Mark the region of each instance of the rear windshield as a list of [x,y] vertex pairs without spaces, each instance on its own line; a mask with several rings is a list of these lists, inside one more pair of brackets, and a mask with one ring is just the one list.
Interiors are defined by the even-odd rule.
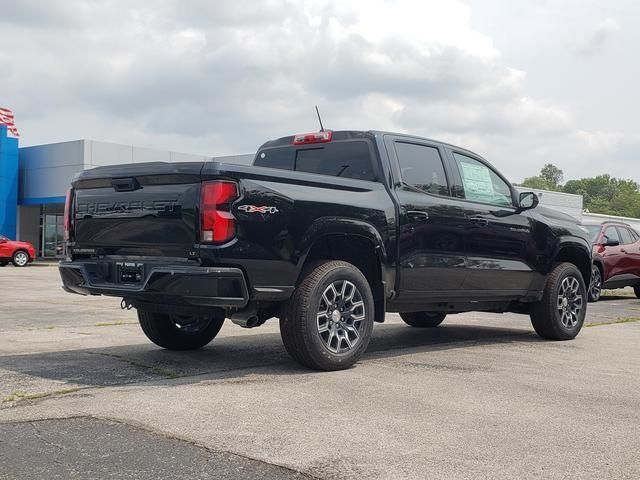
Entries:
[[376,177],[371,158],[371,154],[368,143],[364,141],[348,141],[323,144],[317,144],[298,147],[290,146],[270,148],[259,151],[253,164],[258,166],[298,171],[357,179],[375,181]]

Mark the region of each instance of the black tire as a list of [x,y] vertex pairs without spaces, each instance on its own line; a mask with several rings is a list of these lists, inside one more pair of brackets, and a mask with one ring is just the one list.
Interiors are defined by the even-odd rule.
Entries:
[[364,275],[353,265],[343,261],[326,261],[315,264],[306,270],[286,309],[286,313],[280,318],[280,331],[284,346],[293,359],[305,366],[314,369],[328,371],[345,369],[354,364],[365,351],[369,343],[373,327],[374,311],[374,302],[370,287]]
[[[536,332],[543,338],[551,340],[569,340],[575,338],[582,328],[586,314],[587,304],[586,300],[587,296],[585,284],[580,270],[574,265],[570,263],[561,263],[555,267],[548,276],[542,300],[532,305],[530,314],[532,324]],[[576,308],[579,302],[580,307]]]
[[640,298],[640,286],[633,286],[634,292],[637,298]]
[[602,290],[602,277],[603,279],[602,270],[598,266],[594,264],[592,268],[592,272],[588,294],[588,298],[589,302],[595,302],[599,301],[601,296]]
[[153,343],[164,348],[172,350],[189,350],[201,348],[213,340],[220,330],[224,322],[224,318],[213,316],[189,316],[138,310],[138,319],[144,333]]
[[443,312],[408,312],[404,313],[400,313],[402,320],[409,325],[416,328],[433,328],[439,326],[444,320],[447,314]]
[[26,251],[22,250],[18,250],[13,254],[12,258],[12,262],[15,267],[24,267],[28,265],[29,261],[29,255]]
[[7,265],[7,262],[0,262],[0,267],[3,267]]

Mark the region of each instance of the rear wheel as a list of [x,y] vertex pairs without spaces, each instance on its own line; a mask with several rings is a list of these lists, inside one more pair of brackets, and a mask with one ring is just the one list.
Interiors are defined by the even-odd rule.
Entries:
[[280,319],[280,330],[284,345],[288,353],[298,362],[310,368],[327,371],[344,369],[354,364],[366,350],[372,333],[374,313],[374,302],[370,287],[364,275],[353,265],[343,261],[326,261],[309,268],[289,303],[286,314]]
[[444,320],[447,314],[442,312],[409,312],[405,313],[401,313],[400,316],[405,323],[416,328],[433,328],[439,326]]
[[18,250],[13,254],[12,261],[13,265],[17,267],[22,267],[26,266],[29,260],[29,256],[28,253],[22,250]]
[[568,263],[561,263],[554,268],[547,280],[542,300],[531,306],[531,321],[536,332],[543,338],[553,340],[567,340],[575,338],[582,328],[586,312],[586,289],[582,275],[575,265]]
[[588,298],[590,302],[596,302],[600,299],[602,290],[602,273],[600,269],[597,265],[593,265],[591,278],[589,290],[588,294]]
[[153,343],[164,348],[172,350],[189,350],[203,347],[213,340],[220,330],[224,322],[224,318],[211,315],[188,315],[152,312],[142,310],[138,310],[138,319],[144,333]]

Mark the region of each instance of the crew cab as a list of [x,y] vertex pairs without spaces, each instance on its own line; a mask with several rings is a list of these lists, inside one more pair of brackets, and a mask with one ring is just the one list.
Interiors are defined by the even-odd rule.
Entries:
[[35,260],[35,248],[31,243],[20,241],[11,240],[3,235],[0,235],[0,267],[5,266],[10,262],[17,267],[24,267]]
[[586,230],[567,215],[540,207],[534,192],[517,193],[510,183],[480,155],[452,145],[414,136],[375,131],[322,131],[280,138],[261,145],[251,166],[211,162],[189,163],[152,163],[99,167],[75,175],[65,206],[65,259],[59,267],[65,290],[84,295],[108,295],[122,298],[122,306],[136,308],[141,327],[151,341],[167,349],[195,349],[210,343],[227,319],[244,327],[255,327],[278,316],[282,340],[289,354],[302,365],[321,370],[338,370],[354,364],[367,348],[375,322],[385,322],[385,312],[398,312],[406,324],[418,328],[436,327],[450,314],[472,311],[528,313],[537,334],[550,340],[574,339],[583,325],[587,307],[586,288],[591,276],[591,246]]

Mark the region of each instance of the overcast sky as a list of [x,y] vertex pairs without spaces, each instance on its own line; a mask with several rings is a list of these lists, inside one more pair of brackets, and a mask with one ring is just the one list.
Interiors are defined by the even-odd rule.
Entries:
[[313,105],[319,104],[326,127],[333,129],[381,129],[412,133],[456,143],[484,155],[513,181],[536,174],[544,163],[552,162],[564,170],[566,179],[605,173],[640,180],[640,133],[638,126],[640,71],[640,3],[633,0],[442,0],[388,1],[272,0],[56,1],[0,0],[0,106],[13,107],[23,146],[85,138],[212,155],[253,152],[267,139],[318,129]]

